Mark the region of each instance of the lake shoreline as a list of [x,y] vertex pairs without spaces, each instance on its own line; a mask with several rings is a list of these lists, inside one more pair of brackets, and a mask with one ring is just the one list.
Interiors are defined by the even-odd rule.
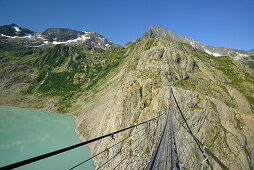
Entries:
[[[27,114],[29,115],[24,115],[25,118],[24,119],[30,118],[32,119],[27,121],[33,121],[36,116],[40,115],[40,113],[45,113],[46,117],[54,117],[56,117],[52,115],[61,115],[72,116],[66,119],[63,117],[56,116],[59,118],[64,121],[71,121],[73,125],[71,126],[74,128],[70,128],[70,126],[68,131],[66,131],[64,130],[65,126],[59,128],[62,130],[63,128],[64,132],[64,133],[68,134],[71,130],[74,136],[75,133],[76,138],[81,142],[69,142],[68,146],[63,147],[59,145],[60,148],[58,149],[64,148],[69,146],[74,145],[78,143],[82,143],[84,140],[81,139],[76,130],[77,129],[76,118],[70,113],[66,114],[60,113],[55,113],[48,110],[41,109],[29,107],[22,107],[12,106],[8,106],[4,105],[6,106],[0,106],[1,109],[17,110],[20,109],[32,112],[32,113]],[[2,118],[6,118],[1,120],[4,121],[8,120],[8,115],[9,116],[12,116],[10,119],[16,118],[19,119],[20,115],[19,111],[17,116],[9,114],[2,112]],[[89,155],[91,158],[91,150],[89,146],[85,145],[88,149],[89,151]],[[44,122],[44,124],[47,122],[47,124],[49,120],[48,120],[45,122],[45,120],[40,121],[40,119],[39,118],[39,122],[43,124]],[[65,137],[64,137],[62,141],[66,139],[66,141],[70,141],[70,139]],[[34,131],[33,127],[27,127],[30,128]],[[43,153],[47,153],[52,151],[47,151]],[[14,109],[9,109],[9,107],[13,108]],[[36,120],[38,124],[38,120],[36,118]],[[94,168],[94,164],[92,161],[93,166]],[[29,122],[27,126],[31,125],[29,124]],[[35,112],[34,114],[33,112],[34,110]],[[43,126],[47,126],[47,125],[43,125]],[[58,146],[57,144],[54,145]],[[37,111],[38,113],[38,114],[36,113]],[[56,120],[54,119],[53,119],[54,121]],[[55,126],[54,124],[53,128]],[[33,138],[32,136],[31,140]],[[16,120],[19,121],[21,120]],[[48,119],[50,118],[46,118]],[[49,131],[51,131],[50,129]],[[16,141],[15,139],[14,141]],[[22,116],[23,118],[23,115]]]

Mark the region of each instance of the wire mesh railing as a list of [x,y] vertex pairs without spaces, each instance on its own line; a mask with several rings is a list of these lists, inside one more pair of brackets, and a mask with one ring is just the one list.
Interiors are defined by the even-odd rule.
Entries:
[[[175,137],[177,142],[178,150],[178,160],[179,168],[182,169],[201,169],[201,162],[202,162],[201,153],[198,147],[198,146],[193,138],[182,125],[182,121],[181,123],[174,115],[173,117],[174,125],[174,129]],[[204,166],[208,167],[208,165],[206,161],[204,163],[203,161]]]
[[[96,145],[100,146],[98,150],[90,159],[92,158],[96,160],[95,169],[144,169],[147,165],[149,161],[154,147],[155,147],[156,143],[159,139],[159,136],[161,132],[162,128],[165,123],[165,119],[166,115],[163,111],[157,118],[153,120],[143,124],[111,136],[111,138],[106,138],[99,141]],[[87,162],[89,160],[84,160],[83,162],[70,168],[70,169],[74,169],[80,165]]]
[[213,169],[213,167],[209,160],[210,160],[215,163],[219,164],[222,169],[228,170],[228,169],[209,149],[195,136],[190,128],[184,115],[177,101],[172,89],[171,90],[172,98],[170,110],[171,110],[174,124],[174,131],[177,143],[177,145],[182,147],[178,147],[178,154],[179,168],[182,169]]
[[[170,167],[170,169],[214,169],[209,161],[210,157],[211,158],[220,165],[222,169],[228,169],[202,142],[198,140],[191,130],[174,95],[172,88],[170,94],[168,107],[167,111],[163,111],[156,117],[148,120],[108,134],[74,145],[55,151],[22,161],[2,167],[0,169],[12,169],[34,162],[74,149],[91,143],[96,147],[97,146],[96,152],[90,158],[68,168],[71,169],[75,169],[81,166],[84,167],[87,162],[92,159],[95,160],[95,168],[98,169],[154,169],[153,165],[156,161],[160,163],[161,159],[160,157],[155,160],[157,156],[166,157],[165,161],[170,161],[170,163],[166,162],[164,167]],[[159,152],[163,151],[163,154],[155,154]],[[165,148],[159,150],[160,146]]]
[[145,167],[147,165],[147,161],[150,157],[153,148],[156,142],[160,133],[162,128],[162,124],[165,123],[165,114],[166,113],[162,112],[156,117],[148,120],[128,127],[93,139],[74,145],[41,155],[25,160],[8,165],[0,167],[0,169],[12,169],[16,168],[56,155],[88,144],[98,142],[99,144],[106,143],[111,143],[111,145],[103,145],[105,147],[99,151],[88,159],[81,162],[67,169],[74,169],[83,165],[87,163],[89,160],[98,158],[99,159],[98,163],[100,163],[94,167],[97,169],[106,169],[110,167],[110,169],[128,169]]

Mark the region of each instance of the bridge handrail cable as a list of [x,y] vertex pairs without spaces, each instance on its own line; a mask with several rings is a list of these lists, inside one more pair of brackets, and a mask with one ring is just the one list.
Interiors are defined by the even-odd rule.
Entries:
[[[84,160],[86,161],[81,162],[78,164],[69,169],[70,170],[71,170],[79,166],[92,159],[105,152],[119,144],[123,142],[129,138],[130,136],[129,134],[127,137],[116,143],[112,146],[111,146],[108,148],[107,148],[104,150],[96,154],[88,159]],[[144,129],[143,127],[142,129],[138,130],[140,131]]]
[[0,166],[0,170],[3,169],[12,169],[20,167],[31,163],[34,162],[50,157],[67,151],[83,146],[94,142],[105,138],[114,136],[114,135],[127,130],[130,129],[137,127],[144,124],[148,123],[157,119],[166,113],[163,113],[158,116],[148,120],[135,125],[133,125],[123,129],[110,133],[96,138],[83,142],[67,147],[51,152],[34,157],[21,161],[11,164],[1,167]]
[[[195,136],[192,132],[182,112],[177,101],[173,92],[173,91],[172,87],[170,93],[172,93],[173,98],[180,113],[180,114],[183,119],[185,124],[186,124],[187,128],[181,124],[179,120],[178,121],[181,126],[191,135],[198,146],[202,154],[203,152],[202,148],[204,148],[204,149],[206,152],[207,153],[219,164],[221,168],[225,170],[229,170],[229,168],[216,157],[207,147],[204,147],[205,145],[197,138]],[[210,163],[208,159],[207,161],[208,163],[211,168],[212,169],[213,169],[211,164]]]

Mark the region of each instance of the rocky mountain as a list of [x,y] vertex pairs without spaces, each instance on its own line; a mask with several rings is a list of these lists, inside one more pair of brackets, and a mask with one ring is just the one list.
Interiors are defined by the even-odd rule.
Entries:
[[[90,107],[82,106],[83,110],[88,114],[97,113],[102,116],[101,120],[97,129],[99,135],[129,126],[136,122],[140,122],[159,115],[161,111],[166,109],[168,100],[170,87],[173,87],[179,102],[181,102],[181,107],[184,111],[188,122],[197,136],[231,169],[247,169],[253,166],[253,148],[252,144],[254,139],[252,122],[254,122],[253,111],[253,82],[253,70],[249,68],[240,62],[227,57],[215,57],[193,47],[187,44],[180,43],[163,37],[150,39],[141,38],[124,46],[129,53],[125,64],[120,69],[117,75],[118,79],[110,80],[110,88],[102,90],[109,85],[105,84],[100,88],[95,87],[100,91],[95,98],[96,103],[88,102]],[[90,132],[81,130],[90,127],[92,119],[88,116],[84,118],[82,113],[77,117],[85,121],[78,121],[78,128],[81,136],[85,137]],[[95,154],[104,147],[110,146],[111,140],[90,147]],[[107,157],[102,157],[95,159],[96,166],[110,157],[112,153]],[[138,156],[142,152],[140,148],[133,152],[133,156]],[[179,142],[183,141],[185,136],[181,134]],[[219,169],[215,162],[213,162],[214,169]],[[124,158],[127,154],[122,154],[122,156],[118,161]],[[102,93],[106,93],[104,97],[99,96]],[[108,104],[102,104],[109,99]],[[117,150],[125,146],[119,146]],[[129,140],[134,140],[135,136]],[[98,113],[99,111],[103,111],[103,113]],[[78,100],[80,104],[82,100]],[[149,153],[146,157],[150,157]]]
[[253,57],[254,59],[254,51],[252,50],[249,51],[239,50],[223,47],[213,47],[215,46],[205,44],[194,40],[188,37],[184,36],[178,36],[170,30],[166,30],[160,26],[158,26],[152,25],[144,34],[142,37],[147,38],[153,38],[164,37],[177,41],[189,44],[193,46],[193,47],[204,51],[207,53],[212,55],[216,57],[221,56],[229,56],[237,60],[241,60],[245,62],[245,61],[249,61],[246,63],[248,64],[253,68],[254,62]]
[[71,29],[55,28],[49,28],[47,29],[41,34],[43,38],[47,39],[50,42],[56,41],[59,42],[64,42],[70,40],[76,39],[81,36],[85,34],[85,32],[72,30]]
[[25,28],[22,28],[15,24],[10,25],[0,26],[0,38],[10,42],[12,45],[13,43],[36,47],[46,45],[67,44],[71,45],[79,44],[83,44],[88,45],[92,48],[96,47],[97,48],[101,48],[105,49],[113,45],[113,43],[105,38],[101,35],[95,32],[78,31],[69,29],[61,28],[49,28],[42,32],[43,33],[38,32],[34,32],[29,30]]
[[33,34],[33,31],[29,30],[25,28],[20,27],[17,25],[13,23],[14,24],[8,25],[0,26],[0,35],[4,36],[8,36],[12,37],[17,36],[24,36],[26,35]]
[[[76,132],[82,140],[91,139],[155,117],[168,107],[169,89],[172,87],[189,125],[195,135],[199,139],[224,163],[231,169],[254,169],[254,115],[254,71],[240,61],[227,56],[216,57],[187,43],[183,43],[161,35],[161,28],[157,28],[157,33],[153,30],[144,34],[145,36],[121,46],[110,46],[106,48],[91,48],[90,44],[82,43],[73,45],[68,43],[60,43],[54,46],[53,42],[69,41],[67,37],[59,38],[56,33],[64,30],[53,30],[55,35],[51,37],[52,45],[43,45],[39,47],[29,46],[24,46],[9,38],[0,38],[0,105],[8,105],[38,108],[53,112],[70,114],[75,117],[76,127]],[[133,149],[124,151],[114,160],[118,162],[127,157],[127,159],[140,158],[141,148],[134,149],[137,145],[133,145]],[[90,144],[89,146],[93,155],[112,146],[112,140],[104,140]],[[109,149],[106,153],[94,159],[95,166],[98,167],[104,160],[108,160],[114,153]],[[115,148],[115,152],[128,145],[135,139],[135,130],[130,132],[128,142]],[[150,140],[148,133],[149,129],[145,128],[139,133],[144,135],[144,142],[155,146],[155,142]],[[185,135],[176,136],[180,145]],[[218,165],[211,158],[211,163],[215,169],[219,169]],[[79,32],[73,33],[73,37],[86,35]],[[166,30],[165,35],[175,37],[172,32]],[[151,157],[152,151],[145,151],[146,157]],[[125,135],[119,135],[115,138],[122,141]],[[48,41],[47,37],[40,34],[43,41]],[[124,167],[127,162],[123,162],[118,168]],[[184,130],[179,128],[180,134],[184,134]],[[199,160],[194,161],[199,164]],[[201,156],[200,152],[197,157]]]
[[74,44],[81,43],[90,44],[91,46],[100,48],[104,48],[104,49],[114,44],[99,34],[95,32],[75,31],[75,30],[59,28],[50,28],[41,33],[41,37],[45,39],[47,40],[45,41],[55,44],[71,44],[76,43]]
[[169,30],[166,30],[160,26],[152,25],[143,35],[142,37],[147,38],[151,38],[166,37],[170,39],[178,41],[179,39],[177,35],[175,33],[168,29]]

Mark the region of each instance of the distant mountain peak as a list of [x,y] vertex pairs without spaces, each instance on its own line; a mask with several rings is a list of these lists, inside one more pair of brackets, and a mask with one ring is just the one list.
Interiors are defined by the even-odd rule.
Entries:
[[50,42],[56,41],[59,42],[67,41],[72,39],[76,39],[80,36],[86,34],[83,32],[65,28],[49,28],[42,32],[42,37],[46,39]]
[[111,46],[113,43],[99,34],[95,32],[93,32],[79,31],[66,28],[49,28],[42,32],[34,32],[29,30],[25,28],[19,27],[17,24],[13,23],[9,25],[0,26],[0,37],[3,37],[7,39],[32,46],[50,45],[61,44],[84,44],[93,48],[95,47],[105,49]]
[[149,28],[154,29],[161,29],[166,30],[160,26],[154,25],[154,24]]
[[13,23],[9,26],[15,27],[19,27],[17,24]]
[[0,35],[8,36],[12,37],[17,36],[24,36],[28,34],[33,34],[34,32],[26,28],[19,27],[17,24],[13,23],[9,25],[6,25],[0,26]]
[[168,29],[169,30],[166,30],[160,26],[152,25],[143,35],[142,37],[147,38],[151,38],[166,37],[174,40],[178,40],[178,38],[176,34],[172,31]]
[[251,51],[238,50],[224,47],[215,47],[211,45],[204,44],[194,40],[186,36],[178,36],[172,31],[168,29],[167,30],[163,28],[160,26],[152,25],[143,35],[142,37],[145,38],[152,38],[165,37],[170,39],[173,40],[189,44],[195,48],[205,51],[207,53],[216,57],[223,56],[229,56],[237,60],[248,57],[254,55],[254,53]]
[[113,43],[105,38],[101,35],[95,32],[78,31],[70,29],[64,28],[49,28],[42,32],[40,36],[48,42],[55,44],[59,44],[84,43],[88,45],[93,47],[97,47],[105,49],[113,45]]

